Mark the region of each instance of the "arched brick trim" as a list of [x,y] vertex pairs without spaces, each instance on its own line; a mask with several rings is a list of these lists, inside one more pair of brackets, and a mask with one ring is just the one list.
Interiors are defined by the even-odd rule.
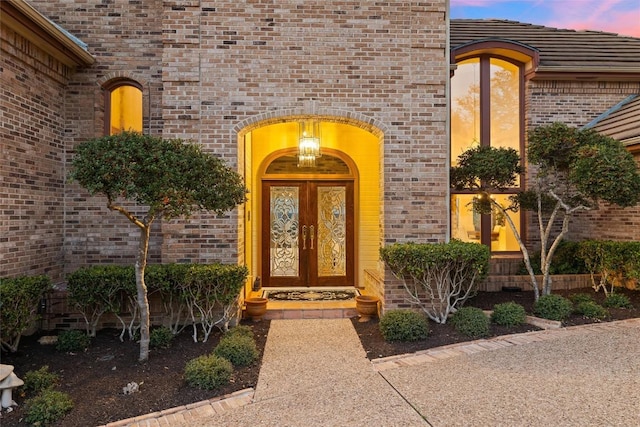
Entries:
[[144,88],[148,86],[148,81],[137,74],[132,72],[126,71],[116,71],[107,74],[101,78],[97,80],[97,84],[101,87],[109,86],[111,82],[118,81],[127,81],[134,82]]
[[237,134],[243,134],[249,132],[254,129],[271,124],[292,121],[312,116],[320,121],[347,124],[366,130],[381,139],[388,129],[386,125],[374,118],[358,112],[346,111],[320,107],[302,107],[300,108],[284,109],[262,113],[251,117],[236,124],[232,130]]
[[149,82],[137,74],[129,71],[116,71],[107,74],[96,81],[99,86],[104,97],[103,108],[104,117],[103,130],[105,136],[109,134],[108,122],[109,112],[109,97],[106,95],[116,88],[122,85],[131,85],[137,87],[142,93],[142,103],[143,133],[150,133],[150,120],[149,120],[151,105],[151,100],[149,86]]
[[482,39],[458,46],[451,51],[451,62],[455,63],[467,58],[485,53],[509,58],[525,64],[527,69],[536,69],[539,63],[539,51],[532,47],[522,43],[505,39]]

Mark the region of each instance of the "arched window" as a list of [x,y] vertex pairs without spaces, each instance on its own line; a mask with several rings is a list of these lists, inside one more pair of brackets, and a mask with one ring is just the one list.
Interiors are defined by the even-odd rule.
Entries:
[[[523,148],[523,65],[507,58],[484,54],[466,59],[459,62],[451,82],[451,164],[455,165],[459,155],[470,148],[478,145],[513,148],[522,154]],[[490,246],[492,251],[519,251],[519,246],[504,217],[499,213],[480,215],[473,212],[472,206],[475,195],[469,191],[452,191],[451,204],[452,237],[465,241],[481,242]],[[519,181],[514,188],[493,196],[505,206],[509,203],[508,196],[521,188]],[[520,213],[510,213],[518,229],[521,222]]]
[[105,87],[105,99],[106,103],[105,114],[105,134],[110,135],[119,133],[123,131],[133,131],[142,132],[143,126],[143,98],[142,87],[136,82],[128,80],[121,80],[113,83]]

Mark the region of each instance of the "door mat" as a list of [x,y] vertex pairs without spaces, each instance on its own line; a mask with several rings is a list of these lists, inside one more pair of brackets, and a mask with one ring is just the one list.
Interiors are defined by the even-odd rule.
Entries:
[[263,297],[277,301],[346,301],[355,299],[356,296],[360,294],[358,290],[354,288],[338,289],[310,288],[294,289],[288,288],[290,289],[269,289],[263,290]]

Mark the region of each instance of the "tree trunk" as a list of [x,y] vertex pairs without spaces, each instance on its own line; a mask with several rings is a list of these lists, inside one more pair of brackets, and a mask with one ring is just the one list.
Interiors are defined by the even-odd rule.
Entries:
[[135,265],[135,269],[137,292],[137,299],[140,310],[140,336],[141,334],[139,361],[144,361],[148,360],[149,354],[150,330],[149,309],[149,305],[147,293],[147,288],[145,283],[144,276],[146,266],[149,241],[150,237],[151,223],[140,227],[140,239],[137,257]]
[[534,300],[537,301],[539,297],[540,293],[535,274],[532,268],[529,254],[514,223],[511,218],[508,214],[506,210],[498,203],[495,200],[491,199],[491,204],[502,213],[514,235],[518,243],[520,248],[523,255],[523,260],[530,277],[531,283],[534,293]]

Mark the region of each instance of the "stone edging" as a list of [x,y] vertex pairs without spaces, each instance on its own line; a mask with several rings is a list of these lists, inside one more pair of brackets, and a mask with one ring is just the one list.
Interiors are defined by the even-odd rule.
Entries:
[[556,329],[550,329],[518,334],[505,335],[492,338],[454,344],[408,354],[398,355],[377,359],[371,361],[374,370],[378,372],[407,366],[418,365],[468,354],[487,351],[535,342],[551,340],[587,330],[592,331],[600,331],[625,328],[640,328],[640,318],[636,318],[617,321],[573,326]]
[[[218,414],[232,408],[245,406],[253,401],[255,391],[252,387],[222,396],[206,400],[151,413],[106,424],[98,427],[119,427],[150,426],[173,425],[172,421],[179,423],[187,422],[192,418]],[[162,422],[158,421],[162,418]]]

